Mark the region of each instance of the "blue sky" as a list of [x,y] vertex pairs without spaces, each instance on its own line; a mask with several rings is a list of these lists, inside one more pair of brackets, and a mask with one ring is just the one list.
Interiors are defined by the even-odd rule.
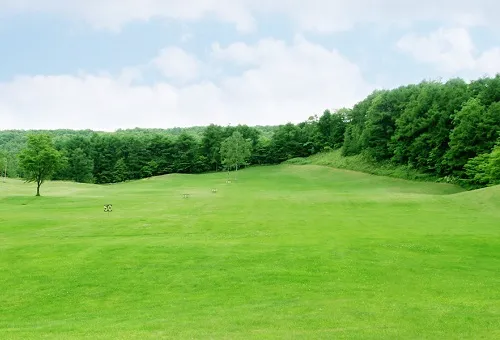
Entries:
[[500,9],[492,0],[482,0],[473,6],[464,1],[444,1],[437,5],[431,1],[408,2],[406,6],[397,6],[395,0],[381,0],[375,8],[369,0],[335,1],[311,0],[306,2],[278,0],[271,6],[262,1],[234,0],[212,4],[199,0],[186,1],[181,4],[168,0],[131,0],[125,4],[117,0],[88,1],[28,0],[21,5],[16,1],[0,0],[0,129],[62,128],[112,130],[120,128],[189,126],[211,124],[275,124],[301,121],[328,108],[349,107],[377,88],[389,88],[426,79],[461,77],[472,79],[500,72],[500,31],[492,11]]

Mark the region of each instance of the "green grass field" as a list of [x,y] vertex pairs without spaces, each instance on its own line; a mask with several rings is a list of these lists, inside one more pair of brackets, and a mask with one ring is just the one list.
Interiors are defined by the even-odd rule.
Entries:
[[[42,186],[42,197],[34,198],[34,185],[12,180],[0,184],[0,339],[420,339],[500,339],[500,188],[496,187],[470,192],[445,184],[414,182],[311,165],[282,165],[273,167],[251,168],[238,172],[238,181],[226,184],[226,174],[172,175],[107,186],[49,182]],[[113,203],[113,213],[103,213],[103,204]],[[191,193],[188,199],[181,198],[184,193]]]

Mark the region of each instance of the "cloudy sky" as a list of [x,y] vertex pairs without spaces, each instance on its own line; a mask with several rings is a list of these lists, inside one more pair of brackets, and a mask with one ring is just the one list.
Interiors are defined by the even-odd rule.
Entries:
[[276,124],[302,121],[325,110],[351,106],[376,88],[390,88],[427,79],[446,79],[457,77],[472,79],[500,72],[500,2],[496,0],[479,0],[475,3],[463,0],[269,0],[0,0],[0,129],[54,129],[58,128],[112,130],[120,128],[149,127],[161,128],[211,124]]

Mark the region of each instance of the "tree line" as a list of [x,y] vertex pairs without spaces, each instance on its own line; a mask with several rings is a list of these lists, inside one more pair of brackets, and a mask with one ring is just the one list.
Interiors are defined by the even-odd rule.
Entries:
[[[159,130],[144,129],[122,130],[112,133],[64,130],[40,132],[36,135],[46,135],[45,143],[55,149],[61,160],[60,165],[52,170],[51,179],[103,184],[119,182],[172,173],[200,173],[252,165],[277,164],[292,158],[309,156],[319,152],[339,149],[343,156],[362,155],[374,163],[381,162],[407,166],[422,173],[470,188],[475,188],[500,183],[500,76],[479,78],[468,83],[458,78],[447,81],[425,81],[389,90],[377,90],[351,108],[324,111],[319,117],[315,115],[298,124],[289,123],[274,127],[224,126],[214,125],[184,129]],[[27,177],[26,157],[26,144],[31,131],[0,131],[0,162],[9,163],[10,176]]]
[[467,83],[461,79],[452,79],[444,83],[433,81],[427,81],[414,85],[403,86],[392,90],[376,91],[357,104],[349,111],[348,120],[342,151],[345,156],[363,153],[375,162],[388,161],[400,165],[407,165],[424,173],[472,188],[493,184],[500,184],[500,75],[490,78],[483,78]]

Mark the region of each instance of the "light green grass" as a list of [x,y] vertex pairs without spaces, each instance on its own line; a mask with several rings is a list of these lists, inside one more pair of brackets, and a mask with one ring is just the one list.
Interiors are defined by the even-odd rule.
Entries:
[[[11,180],[0,184],[0,339],[404,339],[500,339],[500,191],[498,187],[469,193],[448,184],[415,182],[309,165],[304,166],[282,165],[274,167],[252,168],[240,171],[236,183],[225,184],[225,174],[171,175],[134,182],[103,186],[48,182],[42,188],[43,197],[34,198],[34,186]],[[109,216],[103,212],[103,204],[112,203],[115,209]],[[190,199],[182,199],[182,193],[191,193]]]
[[370,160],[362,154],[346,157],[342,156],[340,150],[334,150],[336,151],[324,152],[305,158],[296,158],[286,161],[285,164],[306,165],[318,165],[334,167],[334,168],[351,170],[382,176],[387,176],[402,179],[424,181],[436,181],[439,179],[431,176],[431,175],[422,173],[408,166],[395,165],[387,161],[385,162],[375,162]]

